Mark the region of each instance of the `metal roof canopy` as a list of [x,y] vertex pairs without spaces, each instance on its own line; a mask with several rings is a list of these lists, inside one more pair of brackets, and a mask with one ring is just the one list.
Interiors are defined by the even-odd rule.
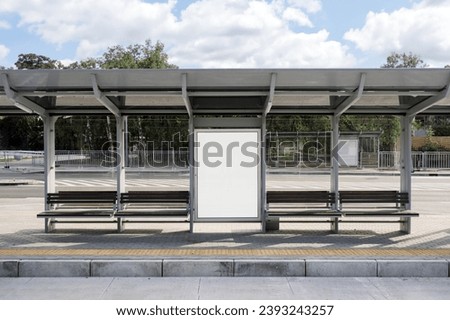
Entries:
[[284,114],[325,114],[339,116],[343,114],[388,114],[414,116],[420,113],[429,114],[450,114],[450,69],[422,69],[171,69],[157,70],[153,69],[85,70],[1,70],[0,93],[0,115],[16,114],[23,115],[34,113],[42,116],[88,114],[140,115],[149,114]]

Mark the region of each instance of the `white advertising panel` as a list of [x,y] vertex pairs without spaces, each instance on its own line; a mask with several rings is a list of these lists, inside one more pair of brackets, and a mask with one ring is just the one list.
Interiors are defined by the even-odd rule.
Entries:
[[196,176],[196,219],[225,220],[255,220],[259,217],[260,189],[260,130],[230,130],[196,130],[195,156]]

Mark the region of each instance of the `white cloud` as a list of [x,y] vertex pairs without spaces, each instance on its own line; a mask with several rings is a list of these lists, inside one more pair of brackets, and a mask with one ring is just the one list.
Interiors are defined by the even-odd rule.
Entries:
[[10,51],[11,50],[7,47],[1,44],[0,45],[0,62],[4,59],[6,58]]
[[283,16],[282,16],[285,20],[290,21],[296,22],[299,26],[304,26],[311,27],[313,26],[311,21],[310,20],[307,15],[300,10],[295,8],[289,7],[283,12]]
[[0,20],[0,29],[9,29],[11,28],[10,24],[6,21],[4,21]]
[[[347,47],[336,41],[329,40],[329,33],[325,30],[314,32],[301,30],[312,25],[309,15],[321,10],[321,0],[200,0],[194,1],[184,9],[178,17],[174,13],[176,4],[175,0],[157,3],[148,3],[141,0],[68,0],[62,1],[52,0],[2,0],[0,11],[14,12],[20,16],[19,26],[27,29],[49,43],[59,46],[76,43],[77,49],[76,56],[67,59],[79,59],[100,54],[110,45],[140,43],[146,39],[161,40],[166,46],[171,62],[183,67],[348,67],[354,65],[356,61],[349,51]],[[294,31],[292,23],[297,26]]]
[[179,38],[184,44],[172,47],[170,52],[175,64],[182,65],[191,65],[211,68],[219,67],[323,67],[352,66],[355,62],[355,58],[348,53],[348,49],[337,42],[328,40],[329,34],[325,29],[314,33],[296,32],[289,28],[289,23],[282,14],[289,8],[284,2],[240,1],[208,0],[210,1],[198,1],[190,6],[183,12],[177,25]]
[[355,43],[358,48],[365,52],[373,51],[387,55],[392,51],[401,52],[412,52],[421,56],[427,63],[441,67],[450,62],[450,39],[448,35],[450,28],[450,0],[426,0],[415,4],[410,8],[402,8],[391,13],[381,12],[377,13],[371,12],[367,15],[365,24],[362,28],[349,30],[343,37]]
[[2,0],[3,11],[14,12],[20,16],[19,27],[25,27],[31,32],[39,36],[46,42],[57,45],[62,45],[69,42],[80,43],[77,52],[79,58],[95,54],[108,46],[120,43],[135,43],[147,38],[153,38],[158,35],[164,35],[165,30],[169,29],[171,24],[175,19],[171,12],[175,2],[171,1],[164,3],[147,3],[140,0],[69,0],[65,1],[51,0]]
[[304,9],[309,13],[313,13],[317,12],[321,10],[321,1],[319,0],[288,0],[288,4],[293,7]]

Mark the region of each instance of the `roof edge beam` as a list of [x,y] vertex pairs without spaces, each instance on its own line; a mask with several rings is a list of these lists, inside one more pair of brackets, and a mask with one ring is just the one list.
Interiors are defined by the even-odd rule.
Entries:
[[185,104],[186,109],[190,118],[193,116],[193,111],[192,106],[190,102],[189,96],[187,90],[187,73],[183,73],[181,79],[182,94],[182,98]]
[[353,105],[360,99],[363,93],[366,79],[366,73],[361,73],[360,82],[356,92],[351,96],[347,98],[340,104],[336,107],[336,109],[334,113],[335,116],[340,116],[344,113]]
[[273,103],[277,78],[277,73],[272,73],[271,76],[270,89],[269,94],[265,102],[264,109],[264,116],[266,116],[270,111],[272,107]]
[[422,112],[428,109],[434,105],[445,99],[450,97],[450,80],[445,89],[444,89],[437,95],[428,98],[423,101],[418,103],[407,110],[406,115],[406,116],[413,117]]
[[91,78],[92,82],[92,85],[94,93],[95,98],[108,109],[111,113],[117,117],[120,117],[121,113],[118,107],[111,100],[107,98],[103,92],[100,89],[98,85],[97,76],[93,73]]
[[11,88],[8,76],[6,73],[1,74],[1,78],[4,89],[6,95],[14,104],[18,108],[28,113],[35,113],[42,117],[48,117],[48,112],[41,106],[25,97],[20,96],[16,91]]

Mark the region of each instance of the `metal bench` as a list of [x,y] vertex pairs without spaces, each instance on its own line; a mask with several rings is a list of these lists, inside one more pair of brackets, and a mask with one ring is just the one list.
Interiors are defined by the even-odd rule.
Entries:
[[[113,218],[117,203],[117,195],[116,191],[62,191],[57,193],[51,193],[47,194],[46,202],[50,209],[37,214],[37,218],[45,218],[45,232],[50,232],[54,230],[56,223],[82,223],[105,222],[114,222]],[[92,220],[92,218],[109,218],[108,220],[100,221]],[[71,219],[68,221],[60,219]],[[88,217],[88,221],[83,219]]]
[[[266,216],[268,220],[266,226],[271,229],[271,219],[275,218],[278,223],[280,217],[283,222],[298,222],[309,223],[326,222],[330,223],[331,232],[337,233],[339,231],[338,224],[341,214],[332,208],[335,203],[335,193],[324,191],[268,191],[266,195],[267,200]],[[306,220],[298,218],[309,218]],[[302,203],[301,207],[297,206]],[[272,205],[276,203],[276,207]],[[319,204],[324,206],[316,206]],[[309,219],[311,218],[316,218],[313,220]],[[287,219],[289,218],[296,218],[294,219]]]
[[117,211],[114,216],[117,218],[117,227],[119,232],[124,231],[124,223],[163,222],[187,222],[189,217],[190,208],[189,191],[129,191],[131,192],[121,194],[120,203],[123,208]]
[[[353,218],[361,217],[364,218],[391,218],[398,219],[393,221],[384,219],[368,220],[343,220],[340,222],[351,223],[400,223],[400,231],[410,234],[411,232],[411,218],[420,216],[417,214],[404,209],[409,202],[409,194],[404,192],[394,191],[390,190],[386,191],[380,191],[376,190],[372,191],[364,190],[366,191],[340,191],[339,196],[340,210],[344,218],[346,217]],[[359,206],[343,209],[344,205],[349,204],[358,204]],[[367,204],[377,204],[377,206],[367,206]]]

